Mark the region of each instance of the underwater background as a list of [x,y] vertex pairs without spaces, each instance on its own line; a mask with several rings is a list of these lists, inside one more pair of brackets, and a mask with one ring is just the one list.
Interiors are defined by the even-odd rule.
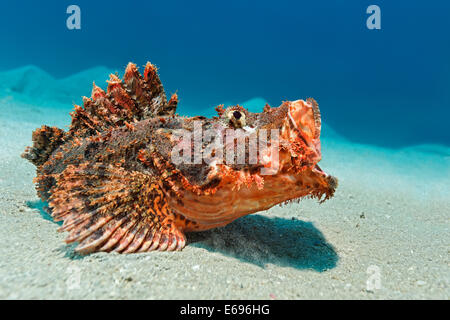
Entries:
[[[449,243],[450,239],[450,1],[339,0],[317,1],[153,1],[21,0],[0,2],[0,243],[0,299],[410,299],[450,299]],[[178,114],[213,116],[217,105],[241,105],[253,112],[260,112],[267,101],[273,108],[288,100],[315,98],[319,103],[322,120],[322,169],[340,180],[334,197],[321,204],[312,199],[304,199],[240,218],[224,227],[187,235],[189,243],[180,253],[156,252],[137,254],[94,253],[83,257],[74,251],[76,245],[64,243],[67,233],[57,231],[58,227],[45,208],[49,204],[38,198],[33,180],[36,176],[36,167],[19,156],[32,142],[32,132],[44,124],[68,130],[74,104],[82,104],[82,96],[91,96],[92,82],[105,89],[111,72],[122,74],[130,60],[142,69],[147,60],[156,65],[167,95],[178,93]],[[369,5],[377,5],[381,11],[380,29],[368,29],[367,22],[373,13],[366,13]],[[81,10],[80,29],[69,30],[66,22],[74,13],[66,8],[76,4]]]
[[[179,113],[190,115],[213,115],[215,106],[222,103],[233,104],[251,101],[245,106],[259,112],[266,101],[272,106],[279,106],[282,101],[313,97],[317,100],[321,109],[323,123],[351,141],[395,148],[421,144],[450,145],[450,131],[448,127],[450,112],[450,1],[276,1],[107,1],[21,1],[1,1],[0,38],[0,95],[15,93],[52,107],[55,100],[71,109],[73,103],[81,103],[81,95],[90,96],[92,80],[104,88],[110,71],[122,73],[129,60],[141,66],[150,61],[158,66],[161,78],[168,94],[177,92],[180,98]],[[66,25],[68,5],[77,4],[81,10],[81,30],[69,30]],[[377,4],[381,11],[381,29],[369,30],[366,25],[368,5]]]

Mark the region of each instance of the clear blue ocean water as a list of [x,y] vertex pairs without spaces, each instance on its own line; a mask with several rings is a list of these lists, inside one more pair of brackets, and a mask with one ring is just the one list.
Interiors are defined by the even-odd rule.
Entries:
[[[314,97],[321,107],[323,122],[352,141],[394,148],[426,143],[450,145],[450,1],[275,1],[93,1],[80,0],[41,1],[0,1],[0,72],[32,65],[60,80],[82,71],[100,66],[122,72],[129,60],[141,65],[150,60],[159,67],[162,80],[168,92],[177,92],[181,101],[180,113],[193,114],[224,102],[239,103],[259,96],[276,107],[284,100]],[[372,4],[379,5],[381,12],[381,30],[368,30],[366,8]],[[68,30],[66,9],[73,3],[81,8],[81,30]],[[78,95],[67,101],[68,105],[82,100]],[[90,77],[86,77],[86,96],[90,91]]]

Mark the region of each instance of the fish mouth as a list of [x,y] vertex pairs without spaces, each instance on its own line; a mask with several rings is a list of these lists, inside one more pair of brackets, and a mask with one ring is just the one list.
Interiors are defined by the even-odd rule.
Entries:
[[218,189],[216,193],[208,195],[199,195],[189,192],[185,192],[181,203],[177,203],[176,199],[169,199],[171,208],[188,219],[196,222],[198,229],[185,229],[189,231],[200,231],[225,225],[238,218],[245,215],[268,209],[276,205],[292,202],[298,202],[302,197],[316,198],[321,203],[332,197],[338,184],[337,179],[333,176],[326,174],[317,164],[315,166],[298,173],[285,172],[274,175],[265,176],[264,181],[264,188],[259,188],[255,185],[248,187],[246,186],[236,189],[234,183],[229,183]]
[[[314,181],[315,179],[319,184],[317,188],[321,194],[320,198],[319,199],[320,203],[321,203],[330,198],[333,196],[338,185],[338,180],[337,178],[333,176],[328,174],[322,170],[318,164],[316,164],[312,170],[311,172],[315,175]],[[325,198],[321,199],[321,198],[324,193],[325,197]]]

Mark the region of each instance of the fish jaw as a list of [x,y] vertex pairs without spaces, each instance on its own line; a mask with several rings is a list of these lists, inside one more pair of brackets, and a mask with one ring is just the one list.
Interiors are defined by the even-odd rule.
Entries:
[[225,182],[213,195],[201,195],[191,192],[185,192],[181,200],[173,198],[169,203],[172,209],[177,213],[196,223],[190,227],[186,227],[184,231],[201,231],[226,225],[243,216],[261,211],[267,210],[276,205],[299,200],[304,197],[318,198],[322,202],[331,197],[332,197],[337,186],[337,179],[321,170],[317,165],[314,168],[305,170],[299,174],[287,173],[281,173],[277,175],[264,177],[264,188],[260,188],[257,184],[247,185],[243,185],[238,190],[232,180]]

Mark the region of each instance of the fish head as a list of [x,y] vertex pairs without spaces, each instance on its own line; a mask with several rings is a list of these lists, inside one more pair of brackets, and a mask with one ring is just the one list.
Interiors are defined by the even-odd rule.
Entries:
[[262,113],[253,113],[238,105],[225,108],[221,106],[217,108],[218,116],[212,118],[196,117],[179,120],[182,134],[171,134],[170,142],[162,144],[172,146],[169,163],[175,168],[176,174],[171,178],[170,187],[176,186],[178,192],[171,203],[175,211],[207,228],[211,228],[226,224],[241,216],[270,208],[275,205],[298,200],[304,197],[314,197],[322,201],[332,197],[337,186],[337,179],[323,171],[317,164],[321,159],[320,131],[321,127],[320,113],[317,103],[312,99],[285,102],[276,109],[266,105]]

